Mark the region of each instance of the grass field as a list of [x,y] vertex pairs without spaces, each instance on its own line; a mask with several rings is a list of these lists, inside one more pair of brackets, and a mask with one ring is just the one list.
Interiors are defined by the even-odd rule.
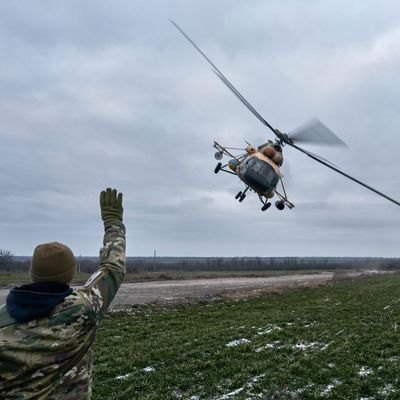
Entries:
[[188,399],[192,400],[267,399],[336,399],[364,400],[400,399],[400,276],[365,278],[359,281],[338,283],[332,286],[300,290],[248,300],[203,303],[195,305],[179,305],[162,308],[154,306],[130,306],[123,312],[111,312],[99,329],[94,355],[94,399]]

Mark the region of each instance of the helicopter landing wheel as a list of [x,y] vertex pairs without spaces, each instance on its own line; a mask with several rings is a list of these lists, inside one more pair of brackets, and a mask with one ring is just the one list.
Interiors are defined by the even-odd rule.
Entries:
[[265,211],[270,207],[272,203],[266,203],[262,206],[261,210],[264,211]]
[[283,210],[285,207],[285,205],[283,201],[279,200],[275,202],[275,205],[278,210]]
[[245,193],[242,193],[240,197],[239,198],[239,202],[241,202],[245,199],[246,195]]
[[239,199],[241,197],[242,193],[241,191],[237,193],[235,197],[235,199]]
[[220,171],[222,167],[222,163],[218,163],[215,168],[214,170],[214,174],[215,172],[216,174]]

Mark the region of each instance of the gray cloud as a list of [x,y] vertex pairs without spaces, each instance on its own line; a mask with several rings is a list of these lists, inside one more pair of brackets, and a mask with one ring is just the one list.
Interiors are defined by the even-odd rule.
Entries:
[[124,192],[129,255],[151,255],[153,248],[166,255],[325,255],[398,256],[399,218],[398,208],[291,149],[285,149],[286,160],[283,169],[289,196],[296,206],[293,210],[261,212],[257,197],[249,195],[241,205],[233,197],[243,185],[234,177],[214,174],[212,140],[236,147],[244,146],[244,139],[256,144],[272,136],[224,87],[168,21],[170,17],[181,25],[270,123],[287,131],[316,115],[349,144],[348,151],[315,147],[309,149],[326,157],[360,179],[396,198],[400,198],[398,140],[400,90],[398,86],[400,24],[397,17],[400,10],[397,2],[388,2],[378,9],[373,1],[358,1],[346,4],[331,1],[306,3],[294,0],[278,4],[221,1],[217,2],[142,1],[117,3],[105,1],[17,2],[0,4],[0,49],[0,158],[1,174],[0,245],[19,254],[30,254],[37,243],[49,240],[65,241],[79,254],[97,254],[101,239],[97,193],[111,184]]

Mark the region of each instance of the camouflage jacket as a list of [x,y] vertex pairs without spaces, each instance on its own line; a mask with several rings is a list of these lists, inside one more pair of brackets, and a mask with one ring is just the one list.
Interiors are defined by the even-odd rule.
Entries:
[[104,237],[104,246],[100,251],[100,264],[99,269],[82,288],[73,291],[46,316],[26,322],[19,322],[10,316],[5,305],[0,308],[0,400],[56,400],[89,399],[91,395],[91,348],[100,322],[116,293],[123,279],[125,272],[125,226],[117,221],[107,228]]

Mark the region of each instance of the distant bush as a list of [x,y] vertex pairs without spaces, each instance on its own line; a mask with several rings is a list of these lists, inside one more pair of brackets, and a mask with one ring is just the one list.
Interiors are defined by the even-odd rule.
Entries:
[[12,252],[9,251],[4,249],[0,249],[0,267],[6,269],[7,271],[12,260],[13,256]]

